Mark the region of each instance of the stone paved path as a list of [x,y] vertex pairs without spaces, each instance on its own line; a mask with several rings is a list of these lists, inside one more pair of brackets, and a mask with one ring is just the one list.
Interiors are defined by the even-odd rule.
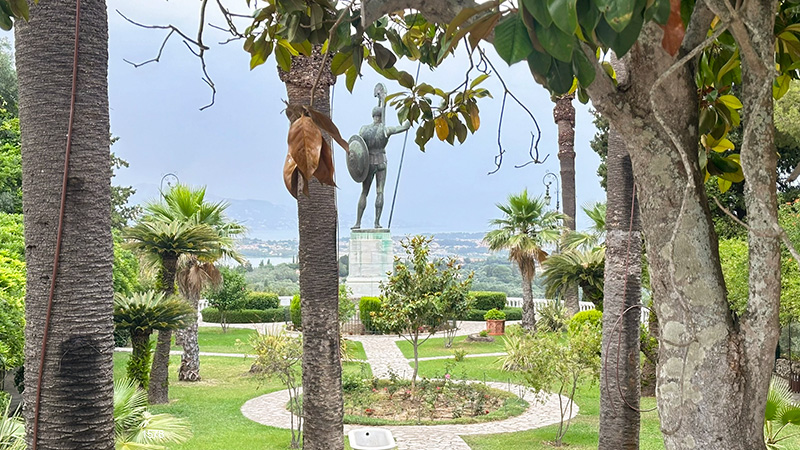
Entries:
[[[528,430],[558,423],[560,414],[558,395],[548,394],[538,398],[525,387],[504,383],[488,382],[492,387],[509,391],[517,395],[521,395],[532,405],[523,414],[506,420],[466,425],[400,426],[382,426],[391,431],[398,445],[398,450],[470,450],[468,446],[459,435],[501,433]],[[387,378],[390,370],[401,377],[410,378],[412,371],[409,363],[394,342],[402,338],[395,336],[348,336],[348,339],[361,341],[374,375],[380,378]],[[288,390],[283,390],[261,396],[247,401],[241,408],[243,415],[251,420],[265,425],[283,428],[290,428],[290,415],[285,406],[288,401]],[[478,332],[485,328],[482,322],[462,322],[456,335],[464,335]],[[499,356],[504,353],[466,355],[468,357],[491,356]],[[343,430],[345,434],[351,429],[363,427],[359,425],[345,425]],[[450,358],[450,356],[425,358],[420,360],[441,359]],[[577,404],[572,411],[572,418],[578,413]]]

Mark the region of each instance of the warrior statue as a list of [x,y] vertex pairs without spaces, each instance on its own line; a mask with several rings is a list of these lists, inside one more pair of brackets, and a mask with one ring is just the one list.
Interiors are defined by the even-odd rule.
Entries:
[[409,121],[397,127],[389,127],[385,126],[386,94],[386,88],[380,83],[375,86],[374,94],[378,99],[378,106],[372,109],[373,123],[363,126],[357,135],[352,136],[349,141],[350,149],[347,159],[348,168],[351,175],[356,182],[362,183],[362,190],[358,204],[357,220],[352,229],[360,229],[362,217],[367,203],[367,198],[374,178],[376,183],[375,218],[375,228],[382,228],[380,222],[384,201],[384,187],[386,179],[387,160],[385,149],[390,136],[407,130],[411,127]]

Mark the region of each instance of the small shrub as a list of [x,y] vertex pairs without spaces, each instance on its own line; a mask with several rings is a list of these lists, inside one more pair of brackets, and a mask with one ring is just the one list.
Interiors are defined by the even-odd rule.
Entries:
[[503,311],[496,309],[491,309],[485,313],[484,318],[486,320],[506,320],[506,315]]
[[302,328],[301,311],[301,302],[300,295],[296,293],[293,297],[290,303],[290,316],[295,330],[299,330]]
[[376,297],[361,297],[359,305],[360,318],[367,331],[372,332],[378,331],[373,323],[373,318],[370,312],[379,312],[381,308],[381,300]]
[[354,302],[350,298],[352,291],[345,284],[340,284],[338,293],[339,305],[338,303],[339,319],[340,324],[344,324],[354,317],[356,312]]
[[475,309],[487,311],[487,310],[496,309],[500,310],[505,309],[507,297],[506,293],[502,292],[478,291],[473,291],[469,294],[475,299],[471,306]]
[[[275,322],[282,322],[288,319],[288,307],[279,307],[281,308],[267,309],[263,310],[257,309],[246,309],[226,312],[226,319],[227,323],[252,323]],[[201,313],[205,322],[217,322],[221,319],[219,310],[210,307],[203,310]]]
[[277,294],[269,292],[249,292],[243,303],[242,309],[260,310],[273,309],[279,308],[280,304],[279,296]]
[[479,332],[479,336],[482,337],[488,337],[488,330],[484,329]]
[[570,333],[575,334],[582,328],[585,323],[589,323],[594,327],[598,329],[602,329],[602,312],[594,309],[591,310],[583,311],[576,314],[568,321],[568,329]]
[[539,318],[537,324],[538,327],[543,327],[541,329],[556,332],[560,332],[565,328],[568,318],[566,307],[564,303],[559,301],[552,301],[548,303],[538,311]]
[[[467,354],[465,350],[461,349],[458,349],[453,351],[454,359],[457,362],[462,362],[465,358],[466,354]],[[487,330],[482,330],[485,331]]]
[[[467,311],[467,312],[463,320],[470,321],[485,321],[484,317],[488,310],[471,309]],[[502,310],[506,315],[506,320],[513,321],[517,320],[521,320],[522,316],[522,309],[510,307]]]

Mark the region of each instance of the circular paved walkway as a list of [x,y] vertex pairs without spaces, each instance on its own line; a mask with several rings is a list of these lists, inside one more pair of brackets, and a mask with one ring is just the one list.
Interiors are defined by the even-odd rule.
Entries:
[[[548,394],[537,396],[527,388],[513,384],[488,382],[491,387],[505,390],[521,396],[532,405],[523,414],[505,420],[465,425],[393,426],[380,427],[390,429],[398,445],[398,450],[469,450],[469,446],[461,439],[459,435],[474,434],[489,434],[529,430],[557,423],[560,419],[559,400],[557,394]],[[402,338],[395,336],[348,336],[348,339],[361,341],[375,377],[387,378],[390,370],[400,377],[410,378],[412,370],[407,360],[394,342]],[[290,425],[290,414],[285,406],[289,399],[287,389],[256,397],[246,402],[241,409],[244,416],[261,424],[288,429]],[[457,335],[464,335],[478,332],[484,328],[483,322],[461,322]],[[343,430],[346,434],[350,429],[362,427],[358,425],[345,425]],[[575,404],[570,417],[576,416],[579,408]],[[498,354],[476,355],[467,356],[493,356]]]

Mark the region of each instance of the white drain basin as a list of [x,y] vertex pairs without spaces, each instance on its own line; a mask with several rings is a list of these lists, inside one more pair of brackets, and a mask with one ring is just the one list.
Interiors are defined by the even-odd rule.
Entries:
[[348,435],[350,445],[353,450],[390,450],[395,449],[397,445],[390,430],[378,428],[362,428],[351,430]]

